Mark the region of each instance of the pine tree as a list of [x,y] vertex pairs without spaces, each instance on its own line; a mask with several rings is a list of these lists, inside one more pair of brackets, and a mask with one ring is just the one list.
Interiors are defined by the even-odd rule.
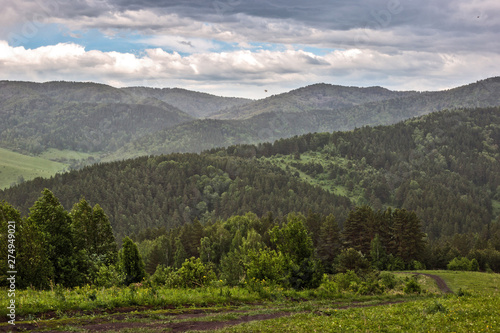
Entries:
[[174,265],[176,268],[180,268],[184,262],[188,257],[188,256],[182,243],[180,238],[178,236],[175,240],[175,248],[174,261]]
[[53,268],[53,281],[57,284],[59,283],[65,286],[72,286],[77,285],[83,282],[83,277],[86,272],[82,272],[79,268],[80,264],[79,259],[74,250],[74,243],[70,216],[50,190],[44,189],[41,196],[34,204],[30,210],[30,214],[27,223],[33,225],[34,229],[38,229],[43,236],[44,251]]
[[128,285],[134,283],[141,282],[145,275],[144,264],[142,258],[139,253],[137,246],[129,237],[125,237],[123,241],[123,245],[121,253],[121,260],[123,271],[125,275],[125,284]]
[[334,262],[336,256],[340,254],[341,248],[340,232],[337,221],[334,216],[331,214],[326,217],[326,218],[321,226],[318,243],[317,249],[317,253],[319,258],[328,272],[332,272],[332,266]]
[[74,205],[71,214],[72,219],[75,243],[77,250],[85,250],[90,257],[96,257],[103,261],[103,263],[107,265],[116,263],[117,258],[117,246],[108,217],[104,212],[102,208],[97,204],[92,208],[88,202],[82,198],[79,202]]

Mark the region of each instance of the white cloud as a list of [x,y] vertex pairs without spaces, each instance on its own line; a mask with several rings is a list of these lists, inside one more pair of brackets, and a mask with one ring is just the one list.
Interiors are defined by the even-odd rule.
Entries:
[[151,86],[175,86],[222,95],[236,95],[254,98],[263,97],[264,88],[275,93],[317,82],[362,86],[381,85],[394,89],[430,90],[448,88],[498,74],[499,53],[476,54],[472,53],[454,54],[408,51],[385,53],[376,50],[358,49],[337,50],[322,56],[294,49],[279,51],[259,50],[255,51],[245,50],[218,53],[210,52],[199,53],[183,56],[176,52],[170,53],[158,48],[146,50],[143,56],[117,52],[86,51],[84,47],[76,44],[60,44],[30,49],[9,46],[6,41],[0,41],[0,70],[3,79],[45,81],[51,80],[94,81],[120,86],[142,85]]

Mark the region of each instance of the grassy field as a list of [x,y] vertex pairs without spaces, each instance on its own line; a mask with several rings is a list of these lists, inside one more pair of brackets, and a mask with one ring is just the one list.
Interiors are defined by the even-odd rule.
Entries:
[[333,307],[318,309],[312,312],[300,313],[289,316],[263,321],[256,321],[225,328],[216,332],[367,332],[496,332],[500,331],[500,275],[472,272],[425,271],[425,273],[434,274],[442,277],[456,294],[395,304],[387,304],[367,308],[356,307],[340,310]]
[[87,159],[90,157],[98,157],[100,153],[96,153],[90,154],[91,153],[80,152],[69,150],[61,150],[50,148],[39,155],[39,157],[45,159],[55,161],[83,160]]
[[[168,331],[181,332],[202,329],[217,332],[430,332],[452,331],[457,332],[494,332],[500,330],[500,275],[475,272],[424,271],[426,273],[441,276],[455,293],[442,295],[430,277],[420,275],[416,277],[423,290],[422,294],[406,294],[397,287],[379,295],[365,296],[354,293],[340,292],[329,293],[322,289],[298,291],[269,286],[259,290],[237,287],[227,287],[218,282],[208,287],[193,289],[176,289],[147,285],[133,285],[121,288],[99,288],[87,286],[70,290],[57,287],[47,291],[24,290],[16,292],[17,311],[16,326],[18,330],[94,332],[153,332]],[[396,273],[400,281],[411,279],[414,272]],[[5,319],[6,300],[2,298],[0,302],[0,312]],[[11,328],[6,322],[0,322],[0,332],[7,331]]]
[[39,177],[49,177],[54,175],[59,172],[63,172],[67,167],[67,165],[62,163],[51,161],[45,158],[28,156],[1,148],[0,149],[0,189],[8,188],[13,183],[17,182],[19,177],[22,176],[27,181]]

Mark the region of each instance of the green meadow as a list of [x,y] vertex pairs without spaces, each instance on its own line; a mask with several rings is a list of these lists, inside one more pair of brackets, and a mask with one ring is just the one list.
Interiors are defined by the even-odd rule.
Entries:
[[25,181],[33,179],[37,177],[49,177],[55,175],[56,173],[65,171],[68,165],[58,162],[52,161],[42,157],[34,157],[25,155],[1,148],[0,149],[0,189],[8,188],[12,184],[18,182],[22,177]]

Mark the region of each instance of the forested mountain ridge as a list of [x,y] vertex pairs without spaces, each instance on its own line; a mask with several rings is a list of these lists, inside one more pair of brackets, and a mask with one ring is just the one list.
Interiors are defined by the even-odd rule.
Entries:
[[286,93],[270,96],[270,97],[247,104],[226,109],[214,114],[211,118],[222,119],[247,119],[263,113],[278,112],[301,112],[318,109],[337,109],[372,102],[413,95],[417,92],[401,92],[393,91],[380,87],[358,88],[360,87],[348,87],[321,83],[307,86]]
[[500,78],[496,77],[448,90],[431,92],[401,91],[393,91],[380,87],[370,87],[366,88],[350,87],[326,84],[315,84],[246,104],[223,110],[211,118],[226,119],[247,119],[263,113],[282,112],[304,112],[318,110],[356,110],[355,106],[367,104],[370,108],[380,102],[395,99],[407,100],[398,104],[403,107],[401,111],[405,112],[405,107],[411,106],[416,101],[420,101],[418,108],[425,107],[420,114],[409,114],[406,118],[448,108],[465,107],[493,106],[499,104]]
[[[142,137],[124,146],[117,152],[109,156],[108,160],[116,159],[122,156],[134,157],[149,154],[164,154],[174,152],[197,152],[215,147],[222,147],[234,144],[267,142],[313,132],[326,132],[350,130],[367,125],[383,125],[392,124],[410,118],[445,109],[468,107],[484,107],[500,105],[500,78],[493,78],[445,91],[418,93],[414,92],[396,93],[378,87],[366,88],[349,88],[319,84],[300,89],[293,92],[243,105],[242,108],[254,108],[256,115],[247,119],[207,119],[186,123]],[[363,89],[369,98],[382,100],[336,109],[312,109],[301,112],[294,95],[306,104],[319,106],[323,91],[346,91],[347,97],[357,97],[353,92]],[[258,106],[269,100],[270,108],[263,111]],[[333,105],[331,101],[321,105]],[[330,95],[331,99],[338,95]]]
[[174,106],[196,118],[206,118],[211,116],[215,113],[219,112],[224,109],[239,105],[250,103],[253,100],[242,98],[216,96],[204,93],[196,92],[178,88],[163,88],[133,87],[121,88],[122,90],[144,98],[154,98],[162,101]]
[[376,208],[387,206],[400,207],[415,211],[424,220],[424,229],[432,239],[461,233],[481,231],[500,217],[500,107],[438,112],[389,126],[365,127],[348,132],[310,134],[285,140],[278,140],[274,144],[246,145],[210,151],[220,155],[254,157],[281,167],[308,182],[338,194],[345,195],[358,204],[368,204]]
[[0,81],[0,116],[2,120],[0,127],[0,146],[28,154],[38,154],[50,148],[74,150],[84,152],[113,152],[124,144],[145,135],[205,116],[224,108],[249,102],[245,99],[220,97],[181,89],[128,88],[118,89],[104,84],[69,82],[50,82],[42,83],[11,81]]
[[500,109],[496,107],[438,112],[389,126],[365,127],[350,132],[318,133],[256,145],[239,145],[208,151],[201,154],[176,154],[146,157],[96,165],[48,179],[37,179],[0,192],[0,198],[27,212],[27,203],[33,202],[44,188],[50,188],[66,208],[84,196],[90,203],[99,203],[109,216],[115,232],[119,237],[148,228],[163,226],[169,228],[191,222],[196,218],[203,222],[245,213],[251,211],[260,216],[269,210],[279,217],[292,211],[306,213],[310,210],[323,214],[333,213],[341,224],[354,204],[371,204],[376,210],[389,206],[411,209],[423,220],[425,232],[433,239],[460,233],[487,231],[500,212]]
[[99,152],[113,151],[125,143],[140,136],[184,122],[189,121],[192,117],[178,109],[161,101],[153,99],[142,99],[108,86],[91,83],[52,82],[41,84],[25,82],[13,82],[1,81],[0,86],[0,115],[2,119],[0,126],[0,146],[7,148],[33,154],[37,154],[49,148],[66,149],[88,152]]

